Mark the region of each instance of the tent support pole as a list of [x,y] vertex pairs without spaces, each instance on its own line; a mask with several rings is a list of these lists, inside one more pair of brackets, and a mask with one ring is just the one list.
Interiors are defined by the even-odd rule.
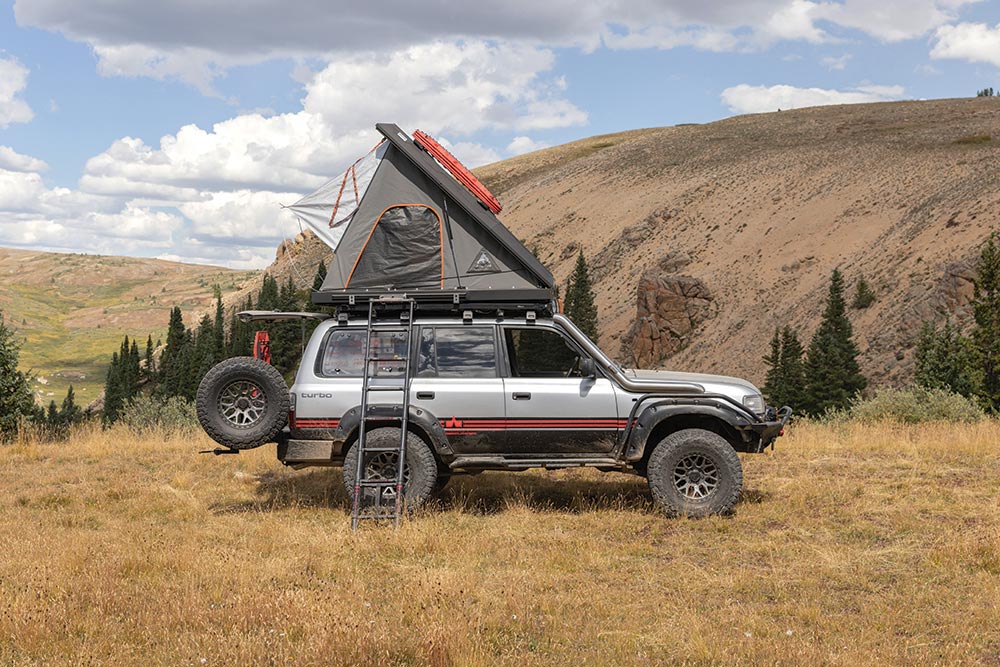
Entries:
[[458,266],[453,244],[453,238],[450,220],[450,216],[448,212],[447,196],[443,196],[443,204],[444,222],[447,234],[455,271],[456,280],[460,289],[462,287],[461,280],[461,275]]

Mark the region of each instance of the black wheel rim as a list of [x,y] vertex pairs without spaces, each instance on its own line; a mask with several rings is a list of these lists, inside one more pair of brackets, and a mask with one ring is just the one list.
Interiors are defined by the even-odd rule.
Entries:
[[[390,452],[379,452],[372,455],[366,462],[364,479],[371,481],[395,481],[397,478],[398,466],[398,454]],[[405,466],[403,473],[403,484],[405,488],[409,480],[410,474],[408,466]],[[394,489],[385,489],[382,495],[392,496],[396,493]]]
[[674,468],[673,479],[676,490],[686,499],[698,501],[705,499],[714,493],[719,485],[719,468],[713,460],[703,454],[697,453],[688,455],[680,460]]
[[230,383],[223,388],[219,395],[218,404],[219,413],[229,425],[238,428],[250,428],[261,421],[267,409],[267,398],[261,387],[252,381],[244,380],[239,380]]

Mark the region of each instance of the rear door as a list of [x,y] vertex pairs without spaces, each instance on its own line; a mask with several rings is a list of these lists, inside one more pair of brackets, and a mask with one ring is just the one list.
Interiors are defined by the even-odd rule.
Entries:
[[529,326],[502,326],[502,339],[508,362],[504,386],[508,451],[514,455],[541,456],[551,454],[603,454],[612,451],[620,426],[614,385],[606,377],[586,378],[580,376],[580,361],[586,356],[575,344],[556,329],[538,324]]
[[420,325],[414,371],[411,387],[411,404],[426,409],[440,420],[455,454],[495,454],[502,451],[506,444],[504,425],[504,384],[500,374],[498,359],[497,328],[491,324]]

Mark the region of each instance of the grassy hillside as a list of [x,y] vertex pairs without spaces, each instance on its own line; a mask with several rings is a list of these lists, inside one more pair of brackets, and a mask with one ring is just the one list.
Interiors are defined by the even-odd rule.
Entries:
[[40,379],[35,385],[40,402],[61,401],[70,383],[75,387],[78,402],[86,404],[100,393],[111,354],[116,351],[124,335],[139,336],[143,348],[147,336],[152,335],[154,342],[165,334],[171,307],[180,306],[188,321],[211,306],[213,285],[219,284],[224,293],[233,292],[249,277],[257,273],[149,259],[37,252],[0,248],[0,310],[24,341],[20,358],[22,370],[31,369]]
[[60,445],[19,444],[3,449],[0,477],[0,664],[309,665],[996,665],[1000,655],[1000,450],[1000,424],[990,422],[969,426],[794,426],[773,453],[745,457],[746,491],[734,517],[694,521],[665,519],[655,512],[642,479],[587,471],[489,474],[452,481],[437,504],[408,520],[398,532],[372,525],[352,535],[338,471],[291,471],[278,466],[270,446],[235,457],[198,456],[194,451],[212,446],[205,437],[139,437],[124,431],[88,432]]

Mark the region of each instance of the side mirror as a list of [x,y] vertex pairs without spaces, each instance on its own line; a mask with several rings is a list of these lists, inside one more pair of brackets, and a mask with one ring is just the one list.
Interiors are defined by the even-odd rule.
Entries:
[[580,360],[580,373],[583,378],[592,378],[596,377],[596,369],[595,362],[592,358],[586,357]]

